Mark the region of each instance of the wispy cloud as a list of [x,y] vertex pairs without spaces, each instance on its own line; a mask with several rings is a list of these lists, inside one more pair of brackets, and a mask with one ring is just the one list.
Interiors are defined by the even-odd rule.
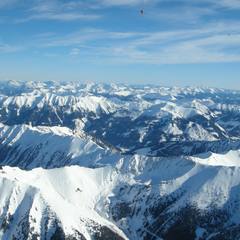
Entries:
[[213,0],[104,0],[98,1],[96,0],[94,4],[109,6],[134,6],[138,5],[143,6],[153,5],[162,4],[171,4],[171,3],[175,4],[177,3],[182,4],[186,4],[190,6],[192,6],[195,4],[199,6],[199,5],[208,4],[212,4],[218,7],[223,7],[235,9],[233,8],[240,8],[240,1],[238,0],[217,0],[219,1]]
[[162,7],[165,4],[171,4],[175,5],[175,4],[193,6],[203,6],[207,4],[215,5],[213,6],[218,7],[224,7],[232,9],[236,8],[240,8],[240,0],[217,0],[219,1],[213,0],[91,0],[87,1],[83,0],[71,0],[67,1],[63,0],[36,0],[32,1],[28,0],[24,1],[20,0],[0,0],[0,7],[15,6],[20,2],[22,6],[24,5],[36,11],[54,11],[57,9],[65,9],[66,11],[71,10],[92,9],[103,7],[109,7],[130,6],[128,7],[140,6],[144,7],[153,6],[157,7],[158,6]]
[[199,28],[165,31],[141,32],[118,32],[108,31],[101,29],[86,29],[68,34],[63,36],[55,35],[46,36],[38,39],[38,45],[44,48],[52,49],[59,48],[69,49],[70,55],[82,57],[83,55],[93,59],[100,58],[110,62],[127,63],[168,64],[172,64],[199,63],[240,61],[240,22],[235,22],[229,25],[223,23],[221,24],[209,25]]
[[21,23],[33,20],[49,20],[62,21],[66,21],[85,20],[93,20],[98,19],[102,16],[98,15],[89,14],[73,13],[54,13],[46,12],[48,13],[43,13],[33,14],[27,17],[22,19],[19,19],[15,22],[20,23]]
[[44,0],[40,1],[36,0],[38,1],[34,1],[34,4],[30,4],[27,8],[25,12],[26,12],[26,16],[16,20],[15,22],[20,23],[26,22],[34,20],[42,20],[65,21],[88,20],[93,20],[98,19],[102,16],[99,15],[85,10],[85,9],[81,7],[84,6],[84,1],[71,1],[67,2],[59,0],[50,0],[48,1]]
[[81,50],[78,48],[75,48],[71,49],[71,50],[69,54],[72,56],[76,56],[80,54]]
[[212,0],[207,0],[211,3],[217,6],[222,7],[228,8],[231,9],[240,9],[240,1],[238,0],[220,0],[216,1]]
[[47,47],[66,47],[77,46],[83,44],[85,44],[89,46],[95,45],[96,46],[107,45],[114,42],[117,44],[118,43],[125,42],[128,40],[135,39],[138,37],[147,35],[145,34],[147,33],[135,32],[121,32],[107,31],[103,29],[86,28],[88,29],[84,29],[60,36],[58,35],[42,35],[42,37],[37,36],[39,44],[42,46]]
[[0,43],[0,53],[12,53],[17,52],[23,50],[23,47],[8,45],[10,44]]
[[101,1],[97,1],[97,3],[102,5],[109,6],[131,6],[140,5],[144,6],[143,5],[155,2],[157,1],[143,0],[103,0]]
[[19,1],[17,0],[1,0],[0,3],[0,8],[5,8],[13,5],[17,3]]
[[[80,0],[71,0],[67,1],[63,0],[36,0],[32,1],[28,0],[24,1],[18,0],[0,0],[0,8],[8,7],[21,6],[23,15],[14,22],[21,23],[34,20],[69,21],[67,22],[83,20],[89,21],[98,19],[104,16],[105,12],[103,11],[109,8],[116,8],[123,7],[136,8],[137,12],[141,8],[146,8],[146,18],[160,18],[166,21],[195,21],[205,16],[215,15],[222,8],[229,11],[233,10],[240,9],[240,0],[160,0],[92,0],[88,1]],[[166,7],[171,4],[172,4],[172,8]]]
[[[203,5],[209,4],[216,7],[217,8],[221,7],[221,8],[238,9],[240,8],[240,1],[238,0],[204,0],[170,0],[169,3],[173,2],[184,3],[190,6],[195,4],[196,5],[205,6]],[[162,2],[166,2],[166,0],[156,0],[161,3]]]

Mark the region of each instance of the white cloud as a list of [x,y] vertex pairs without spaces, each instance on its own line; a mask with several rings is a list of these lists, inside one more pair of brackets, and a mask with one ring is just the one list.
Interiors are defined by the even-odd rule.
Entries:
[[220,0],[216,1],[212,0],[208,0],[210,1],[216,5],[222,7],[224,7],[232,9],[240,9],[240,1],[238,0]]
[[70,55],[72,56],[76,56],[80,54],[80,49],[78,48],[73,48],[72,50],[71,48]]
[[22,19],[18,19],[16,22],[18,23],[25,22],[33,20],[49,20],[62,21],[66,21],[85,20],[93,20],[98,19],[102,16],[90,14],[72,13],[52,13],[48,12],[50,13],[42,13],[34,14]]
[[240,61],[240,22],[235,22],[231,24],[222,24],[208,25],[201,28],[170,31],[142,32],[114,32],[98,29],[87,29],[62,36],[47,36],[39,40],[39,44],[45,48],[69,48],[70,55],[76,55],[80,54],[93,59],[100,58],[105,61],[125,63],[137,63],[160,64],[171,64],[200,63],[219,62]]
[[19,1],[17,0],[0,0],[0,8],[3,8],[11,6]]
[[83,10],[86,8],[82,8],[85,4],[81,1],[69,1],[67,2],[59,0],[37,0],[33,2],[35,3],[30,4],[27,7],[27,16],[20,19],[18,19],[14,22],[21,23],[33,20],[42,20],[65,21],[88,20],[95,20],[100,18],[101,16],[97,14],[87,11]]
[[17,52],[24,49],[23,48],[23,47],[8,45],[10,44],[0,43],[0,53],[10,53]]
[[[204,4],[211,4],[216,7],[222,7],[232,9],[239,9],[240,7],[240,1],[238,0],[176,0],[175,1],[184,2],[188,4],[188,5],[195,4],[203,4],[204,7]],[[172,0],[170,1],[174,1],[174,0]]]
[[105,0],[101,1],[98,2],[101,2],[102,5],[113,6],[129,5],[127,6],[141,5],[141,4],[143,5],[150,2],[151,1],[145,0]]
[[183,3],[191,7],[195,4],[203,4],[202,7],[205,4],[212,4],[219,7],[233,8],[232,9],[236,8],[240,8],[240,1],[238,0],[98,0],[100,1],[95,1],[95,4],[103,5],[108,6],[119,6],[124,5],[129,6],[133,6],[137,5],[144,6],[159,4],[166,3],[170,4],[171,2],[173,3],[177,3],[181,4]]
[[[91,20],[95,20],[100,18],[106,14],[107,8],[112,7],[117,8],[121,6],[125,6],[133,8],[137,11],[141,8],[146,8],[145,18],[160,18],[164,21],[186,22],[195,22],[200,20],[205,16],[215,16],[222,8],[226,8],[227,10],[240,9],[240,0],[91,0],[87,1],[81,0],[71,0],[67,1],[61,0],[33,0],[35,1],[27,0],[23,1],[19,0],[0,0],[0,7],[12,6],[13,7],[18,5],[21,6],[22,12],[24,16],[13,22],[25,22],[33,20],[42,20],[65,21]],[[179,5],[173,4],[174,8],[166,8],[164,4],[170,5],[172,3],[177,3]]]

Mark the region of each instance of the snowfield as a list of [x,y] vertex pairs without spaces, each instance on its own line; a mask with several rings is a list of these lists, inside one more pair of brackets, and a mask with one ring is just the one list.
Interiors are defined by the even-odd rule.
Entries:
[[[95,205],[102,193],[107,187],[111,192],[111,186],[114,179],[114,171],[110,168],[100,168],[95,170],[74,166],[76,167],[68,167],[50,170],[46,170],[38,168],[31,171],[24,171],[17,168],[4,167],[0,173],[1,203],[1,215],[6,214],[13,217],[6,231],[1,233],[3,239],[11,239],[13,236],[18,237],[25,234],[21,232],[21,224],[25,218],[31,229],[31,233],[27,233],[30,239],[34,234],[39,236],[43,239],[45,235],[51,237],[51,230],[53,234],[57,226],[51,226],[51,218],[49,224],[47,218],[46,211],[50,211],[59,222],[60,226],[63,228],[66,235],[74,235],[74,230],[79,232],[87,239],[91,239],[92,232],[94,227],[94,223],[106,226],[124,239],[125,237],[121,230],[120,230],[106,219],[102,218],[95,210]],[[43,224],[45,224],[48,231],[42,232]],[[3,217],[0,222],[4,222]]]
[[217,166],[221,166],[236,167],[240,167],[240,152],[239,150],[233,151],[231,149],[231,151],[224,153],[226,154],[221,154],[211,153],[201,154],[201,156],[192,158],[197,162],[206,165]]

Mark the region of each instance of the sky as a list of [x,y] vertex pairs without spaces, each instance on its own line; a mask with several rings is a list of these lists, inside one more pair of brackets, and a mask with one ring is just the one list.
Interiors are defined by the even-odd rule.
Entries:
[[202,86],[240,89],[240,0],[101,0],[0,0],[0,80],[43,81],[51,80],[58,81],[71,81],[140,84],[154,84],[168,86]]

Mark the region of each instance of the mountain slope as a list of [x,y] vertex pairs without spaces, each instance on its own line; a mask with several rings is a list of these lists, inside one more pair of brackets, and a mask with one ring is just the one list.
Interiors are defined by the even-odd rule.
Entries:
[[8,126],[1,124],[0,127],[0,164],[5,165],[16,166],[25,169],[30,169],[38,167],[48,168],[61,167],[70,165],[93,166],[97,167],[98,166],[115,163],[114,162],[121,157],[117,152],[107,146],[103,147],[99,146],[100,142],[96,143],[92,137],[88,136],[81,132],[75,132],[65,127],[32,127],[28,125]]
[[209,154],[208,158],[203,156],[189,157],[167,158],[157,159],[135,156],[127,161],[122,161],[118,166],[121,172],[133,176],[134,181],[130,180],[124,181],[115,188],[114,193],[108,206],[112,218],[120,228],[125,229],[126,234],[131,239],[164,239],[168,240],[193,239],[239,239],[240,235],[240,203],[239,199],[240,195],[240,174],[239,161],[240,163],[239,150],[222,155]]
[[125,239],[124,234],[110,222],[100,216],[94,209],[95,203],[98,199],[102,190],[111,186],[111,182],[115,172],[108,168],[94,170],[77,167],[67,167],[60,169],[51,170],[35,169],[29,172],[24,171],[14,168],[5,167],[0,172],[0,187],[1,191],[0,206],[0,224],[1,228],[0,233],[1,239],[11,239],[15,238],[20,239],[90,239],[106,239],[110,236],[114,239],[118,240]]

